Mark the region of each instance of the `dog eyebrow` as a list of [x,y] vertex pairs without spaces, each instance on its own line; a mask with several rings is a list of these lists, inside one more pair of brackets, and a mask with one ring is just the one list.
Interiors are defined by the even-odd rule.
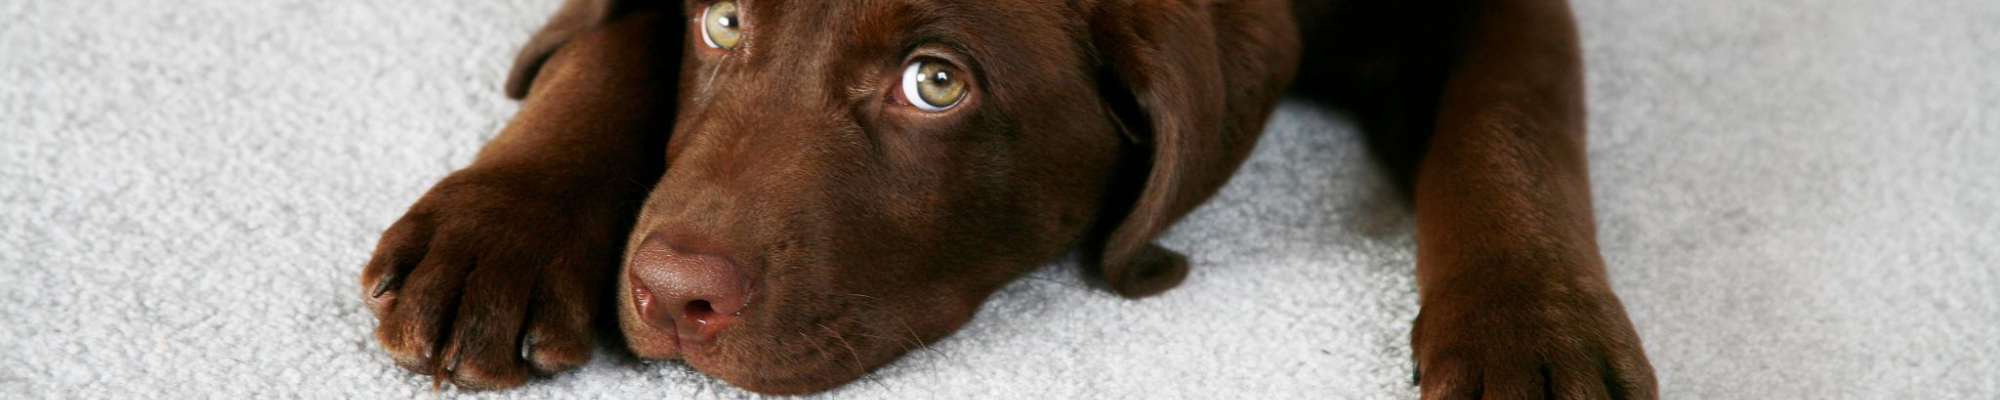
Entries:
[[907,28],[919,24],[922,18],[918,18],[922,12],[917,6],[900,0],[874,1],[857,4],[858,9],[854,13],[855,17],[847,27],[849,32],[848,39],[858,45],[873,46],[893,45],[903,37]]
[[966,41],[970,38],[957,25],[972,22],[950,5],[935,1],[919,0],[878,0],[853,4],[855,16],[847,27],[849,43],[842,44],[878,48],[891,48],[905,54],[924,44],[944,45],[960,52],[968,52]]

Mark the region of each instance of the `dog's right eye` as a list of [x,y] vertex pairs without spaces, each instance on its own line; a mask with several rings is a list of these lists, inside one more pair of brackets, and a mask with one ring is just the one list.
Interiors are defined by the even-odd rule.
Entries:
[[926,112],[940,112],[954,107],[966,96],[968,87],[959,69],[949,63],[935,60],[918,60],[906,65],[897,99]]
[[734,1],[719,1],[708,6],[701,15],[701,25],[702,37],[705,44],[712,48],[725,49],[732,49],[740,43],[742,21]]

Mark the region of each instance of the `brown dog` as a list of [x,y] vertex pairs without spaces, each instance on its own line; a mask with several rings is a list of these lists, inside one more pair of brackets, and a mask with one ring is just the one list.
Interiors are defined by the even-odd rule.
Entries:
[[1595,242],[1584,153],[1580,57],[1573,23],[1564,0],[1444,1],[1418,6],[1386,1],[1174,0],[870,0],[866,1],[702,0],[670,4],[633,0],[571,0],[524,49],[506,89],[525,101],[516,119],[465,168],[442,181],[387,232],[361,278],[368,304],[381,320],[377,338],[401,366],[470,387],[507,387],[579,365],[591,355],[593,325],[618,320],[626,347],[643,358],[680,358],[709,375],[764,393],[806,393],[836,386],[959,328],[994,290],[1069,251],[1082,251],[1098,280],[1124,297],[1144,297],[1175,287],[1188,271],[1183,256],[1152,244],[1155,237],[1219,189],[1251,150],[1270,111],[1301,69],[1300,92],[1360,112],[1390,166],[1408,176],[1418,218],[1421,312],[1412,335],[1425,397],[1653,398],[1657,389],[1638,340],[1605,278]]

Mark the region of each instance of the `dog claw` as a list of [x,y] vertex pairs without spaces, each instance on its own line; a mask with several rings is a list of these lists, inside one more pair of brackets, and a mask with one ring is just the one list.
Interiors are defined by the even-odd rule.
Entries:
[[1410,382],[1411,386],[1420,386],[1421,372],[1420,364],[1413,363],[1411,379]]
[[442,356],[438,352],[440,348],[434,344],[427,344],[424,352],[427,356],[425,368],[429,370],[428,374],[432,376],[432,388],[433,392],[440,391],[444,382],[449,375],[446,370],[440,370],[440,365],[435,362]]
[[383,277],[374,287],[371,291],[371,298],[378,298],[383,294],[387,292],[400,277],[397,275],[392,273]]
[[539,339],[532,333],[523,336],[519,349],[519,355],[522,360],[526,361],[530,360],[532,348]]

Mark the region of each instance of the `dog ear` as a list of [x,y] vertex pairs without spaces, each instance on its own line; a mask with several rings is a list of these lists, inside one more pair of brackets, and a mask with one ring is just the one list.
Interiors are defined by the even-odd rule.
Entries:
[[1189,271],[1184,255],[1154,244],[1153,239],[1218,191],[1229,179],[1254,146],[1264,122],[1296,68],[1297,38],[1283,4],[1272,1],[1250,1],[1248,5],[1210,5],[1200,0],[1131,0],[1105,2],[1093,17],[1091,30],[1097,53],[1112,81],[1105,95],[1117,119],[1137,146],[1150,150],[1142,186],[1133,199],[1132,206],[1104,240],[1093,271],[1115,292],[1130,299],[1153,295],[1177,286]]
[[523,99],[528,92],[544,63],[559,49],[572,38],[579,34],[596,28],[627,12],[634,0],[567,0],[562,7],[528,42],[516,57],[505,85],[506,96],[516,99]]

